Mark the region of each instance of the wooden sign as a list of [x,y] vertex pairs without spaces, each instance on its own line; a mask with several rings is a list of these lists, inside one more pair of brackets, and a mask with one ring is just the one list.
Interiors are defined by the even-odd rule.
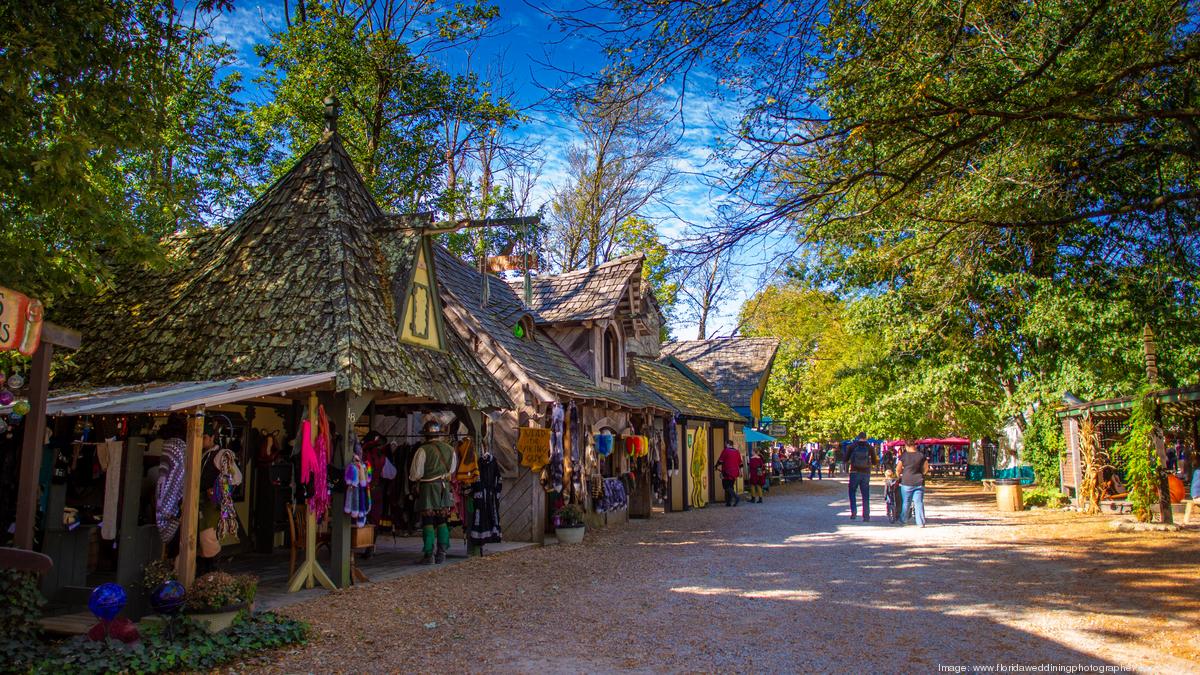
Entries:
[[6,288],[0,287],[0,351],[16,350],[27,356],[32,356],[37,350],[40,343],[43,320],[43,307],[40,301]]
[[522,426],[520,433],[517,437],[517,452],[525,455],[550,454],[550,429],[539,429],[534,426]]

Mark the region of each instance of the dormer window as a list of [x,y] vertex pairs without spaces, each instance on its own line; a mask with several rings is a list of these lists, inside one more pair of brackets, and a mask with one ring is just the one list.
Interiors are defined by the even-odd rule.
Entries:
[[513,326],[513,334],[516,338],[527,341],[532,339],[534,326],[532,319],[528,316],[524,316]]
[[611,325],[604,331],[603,344],[603,374],[605,378],[619,380],[621,376],[620,367],[620,350],[619,337],[615,329]]

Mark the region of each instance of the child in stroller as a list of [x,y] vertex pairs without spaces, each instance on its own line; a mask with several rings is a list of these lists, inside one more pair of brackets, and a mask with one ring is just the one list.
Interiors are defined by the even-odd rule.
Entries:
[[890,523],[896,523],[900,517],[901,499],[899,483],[894,469],[887,469],[885,473],[885,482],[884,489],[887,514]]

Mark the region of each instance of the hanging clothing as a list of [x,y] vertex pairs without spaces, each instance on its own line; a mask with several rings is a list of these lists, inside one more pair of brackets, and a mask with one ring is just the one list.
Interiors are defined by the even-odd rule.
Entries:
[[418,510],[424,515],[447,516],[454,505],[453,497],[450,486],[450,479],[454,473],[457,462],[453,447],[443,441],[431,441],[420,446],[413,457],[409,474],[410,481],[419,484]]
[[101,444],[98,449],[102,464],[105,468],[105,483],[103,508],[100,532],[103,539],[112,540],[116,538],[118,533],[118,519],[121,489],[120,485],[122,461],[124,446],[123,441],[113,439]]
[[613,451],[614,445],[614,436],[610,434],[599,434],[595,436],[596,452],[603,457],[607,457]]
[[665,420],[664,425],[665,455],[666,453],[666,468],[668,472],[678,471],[680,464],[679,456],[677,451],[678,435],[676,418],[672,417]]
[[315,420],[308,420],[302,425],[301,472],[301,480],[311,485],[308,495],[307,503],[309,510],[315,514],[319,520],[323,519],[329,507],[328,469],[331,443],[329,425],[323,405],[318,407],[317,429],[315,441],[311,440],[311,425]]
[[502,487],[501,469],[495,458],[486,453],[479,463],[479,480],[472,486],[473,514],[468,530],[469,539],[476,544],[496,543],[501,541],[500,506],[500,498]]
[[212,499],[216,520],[214,524],[218,541],[237,533],[239,521],[234,505],[233,489],[242,484],[243,476],[236,464],[236,456],[230,449],[214,448],[211,452],[211,465],[216,474],[212,489]]
[[550,428],[551,432],[550,445],[550,451],[547,469],[547,485],[550,490],[561,493],[563,488],[563,460],[564,448],[563,444],[564,424],[564,409],[560,403],[556,402],[550,405]]
[[455,449],[458,460],[458,465],[455,475],[455,481],[464,484],[468,487],[478,480],[479,468],[473,440],[469,438],[464,438]]
[[156,522],[161,540],[165,543],[172,541],[179,530],[180,510],[182,500],[186,444],[182,438],[171,438],[164,441],[156,490]]
[[360,528],[366,526],[368,516],[372,508],[372,498],[370,488],[373,476],[372,470],[369,464],[363,460],[360,454],[356,454],[354,458],[346,467],[344,474],[347,490],[344,508],[344,512],[349,514],[352,526]]

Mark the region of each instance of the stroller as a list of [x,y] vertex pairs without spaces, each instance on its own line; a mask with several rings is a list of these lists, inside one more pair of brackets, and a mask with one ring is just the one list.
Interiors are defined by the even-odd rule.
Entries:
[[884,492],[888,519],[890,523],[896,523],[900,518],[900,512],[902,504],[899,481],[889,469],[887,478],[885,481]]

